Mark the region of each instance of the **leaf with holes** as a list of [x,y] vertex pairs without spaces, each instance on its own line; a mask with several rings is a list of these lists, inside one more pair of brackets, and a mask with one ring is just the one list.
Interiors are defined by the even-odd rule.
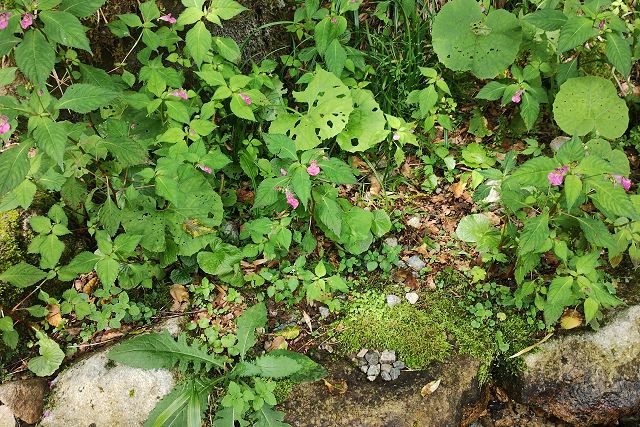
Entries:
[[360,152],[365,151],[383,141],[388,134],[388,132],[385,128],[386,121],[383,113],[371,92],[364,89],[353,89],[351,92],[354,108],[349,117],[347,125],[344,130],[337,137],[337,142],[343,150],[350,152]]
[[553,105],[554,118],[560,128],[569,135],[583,136],[593,132],[609,139],[614,139],[622,136],[627,129],[629,121],[628,108],[625,101],[618,97],[616,88],[610,80],[594,76],[586,76],[567,80],[560,88]]

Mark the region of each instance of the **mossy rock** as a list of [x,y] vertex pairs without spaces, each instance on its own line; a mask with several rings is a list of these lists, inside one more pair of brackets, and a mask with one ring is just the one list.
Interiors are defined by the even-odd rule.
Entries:
[[[31,230],[24,224],[22,215],[18,209],[0,213],[0,272],[4,271],[11,266],[21,262],[26,261],[26,248],[32,236]],[[0,281],[0,302],[5,306],[10,307],[19,301],[22,290],[14,287],[7,283]]]

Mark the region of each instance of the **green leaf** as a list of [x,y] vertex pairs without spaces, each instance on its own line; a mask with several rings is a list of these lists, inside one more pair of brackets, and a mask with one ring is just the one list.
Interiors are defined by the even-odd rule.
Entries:
[[285,416],[284,412],[274,410],[270,405],[264,404],[259,410],[255,412],[254,417],[255,420],[254,427],[290,427],[290,425],[283,422]]
[[120,268],[120,264],[115,260],[111,258],[107,257],[101,259],[96,263],[95,268],[97,274],[102,284],[108,287],[114,284],[119,272]]
[[506,89],[507,85],[496,81],[492,81],[487,84],[480,90],[476,96],[477,99],[491,100],[492,101],[496,100],[501,99]]
[[371,231],[375,236],[379,238],[390,231],[392,226],[391,220],[386,212],[382,210],[377,210],[373,212],[373,220],[371,226]]
[[503,9],[491,9],[487,15],[483,14],[479,3],[474,0],[453,0],[445,4],[437,15],[433,23],[432,38],[433,47],[439,59],[446,67],[456,71],[470,71],[479,78],[492,78],[506,69],[515,59],[518,53],[522,37],[521,25],[517,17]]
[[210,10],[224,20],[228,20],[233,18],[244,11],[249,10],[236,1],[232,0],[213,0],[211,3]]
[[348,122],[344,130],[338,134],[336,139],[341,148],[348,152],[360,152],[365,151],[383,141],[389,133],[386,129],[386,122],[384,114],[375,100],[372,92],[364,89],[352,89],[351,93],[353,101],[353,110],[349,116]]
[[345,62],[347,58],[346,52],[344,48],[338,39],[334,39],[329,45],[324,53],[324,56],[328,71],[332,72],[334,74],[338,77],[340,77],[344,68]]
[[519,191],[522,187],[529,186],[534,186],[538,188],[547,188],[549,184],[547,177],[548,173],[554,171],[559,165],[555,160],[550,158],[541,156],[529,160],[516,169],[511,175],[504,180],[502,186],[503,190],[514,190]]
[[457,237],[464,242],[473,243],[479,242],[484,236],[486,234],[494,229],[489,220],[488,217],[482,214],[473,214],[463,217],[460,221],[455,232]]
[[582,181],[578,176],[574,175],[568,175],[565,179],[564,190],[567,208],[570,211],[582,193]]
[[55,107],[58,109],[68,109],[78,113],[88,113],[106,105],[120,94],[108,88],[100,87],[89,84],[80,83],[69,86],[62,97],[57,103]]
[[29,180],[25,180],[15,188],[0,199],[0,212],[8,211],[14,209],[19,206],[27,210],[32,203],[38,187]]
[[0,31],[0,56],[4,56],[9,54],[12,49],[21,42],[21,39],[13,36],[10,31]]
[[80,18],[84,18],[89,16],[96,12],[107,0],[63,0],[62,4],[60,5],[59,10],[64,12],[68,12]]
[[605,53],[608,60],[625,78],[628,77],[631,71],[632,63],[632,57],[631,48],[628,41],[618,34],[619,33],[607,33],[606,38],[607,42],[605,48]]
[[202,21],[198,21],[187,33],[185,39],[186,47],[190,55],[198,66],[200,66],[207,56],[212,46],[212,38],[211,34]]
[[301,368],[297,371],[289,376],[290,380],[296,383],[313,382],[319,380],[327,375],[327,371],[320,365],[305,355],[288,350],[278,349],[279,350],[274,350],[269,353],[275,356],[285,356],[290,359],[295,361]]
[[15,75],[17,68],[15,67],[6,67],[1,69],[0,70],[0,87],[8,85],[12,83],[15,79]]
[[574,280],[571,276],[567,277],[558,277],[554,278],[549,287],[547,295],[547,299],[544,306],[544,313],[545,323],[549,326],[553,325],[561,316],[566,306],[570,305],[574,302],[575,298],[572,288]]
[[177,20],[177,25],[184,26],[193,24],[201,20],[205,14],[201,8],[189,7],[184,10],[179,16]]
[[291,179],[290,183],[293,191],[305,208],[306,209],[309,200],[311,196],[311,181],[310,176],[307,171],[303,166],[298,166],[289,171],[291,175]]
[[55,52],[51,46],[46,40],[40,31],[32,30],[26,33],[22,41],[15,50],[14,55],[16,64],[22,73],[36,86],[43,86],[53,69],[55,62]]
[[167,110],[167,114],[170,118],[179,122],[187,124],[190,122],[191,116],[189,109],[183,102],[179,101],[165,101],[165,105]]
[[347,30],[347,22],[346,18],[342,16],[332,17],[327,16],[318,22],[315,27],[314,32],[314,37],[317,51],[320,55],[324,55],[329,45]]
[[533,127],[539,115],[540,109],[540,105],[538,101],[534,96],[527,92],[522,95],[522,101],[520,109],[520,114],[526,126],[527,130],[531,130]]
[[58,278],[63,281],[69,281],[75,279],[80,273],[87,273],[95,269],[96,264],[101,258],[100,256],[90,252],[85,251],[78,254],[66,266],[62,267],[58,273]]
[[263,138],[270,153],[271,153],[282,159],[287,159],[296,161],[298,160],[296,147],[294,141],[285,135],[279,134],[263,134]]
[[227,244],[222,244],[213,252],[199,252],[197,256],[198,264],[203,271],[208,274],[219,276],[232,272],[235,265],[239,263],[242,258],[242,252],[235,246]]
[[67,132],[66,127],[63,123],[57,122],[45,117],[44,117],[37,120],[37,127],[33,130],[33,135],[38,147],[44,151],[49,157],[55,161],[62,170],[64,170],[63,160],[64,156],[67,139]]
[[215,37],[213,40],[215,48],[222,57],[231,62],[236,64],[240,61],[241,57],[241,53],[236,41],[229,37]]
[[250,362],[244,362],[240,370],[242,376],[259,376],[265,378],[279,379],[288,377],[301,369],[301,366],[293,359],[283,356],[272,355],[268,353]]
[[549,217],[548,211],[533,218],[527,218],[524,222],[524,226],[519,238],[518,253],[520,256],[530,252],[539,252],[539,251],[543,244],[549,236],[549,229],[548,225]]
[[558,41],[558,48],[559,54],[581,45],[598,34],[598,30],[593,20],[583,16],[571,15],[561,29]]
[[312,192],[315,204],[314,207],[314,218],[325,226],[338,237],[342,234],[342,222],[343,212],[336,200],[336,199],[327,194],[324,194],[314,189]]
[[29,369],[38,376],[44,377],[52,375],[58,368],[64,359],[65,355],[56,342],[49,338],[41,332],[37,330],[36,335],[38,339],[39,352],[40,356],[35,357],[28,361],[28,365]]
[[572,60],[565,62],[559,64],[557,69],[556,78],[556,82],[558,86],[560,86],[569,79],[579,76],[578,67],[579,63],[577,58],[572,59]]
[[335,157],[331,157],[327,159],[322,159],[318,161],[322,176],[330,182],[340,185],[345,184],[355,184],[357,181],[354,175],[351,167],[341,160]]
[[146,427],[180,426],[189,427],[201,427],[203,414],[207,406],[207,400],[212,388],[210,382],[199,380],[201,379],[189,379],[176,386],[173,391],[164,397],[159,401],[149,415],[144,425]]
[[3,196],[14,189],[23,182],[26,176],[29,171],[30,163],[28,156],[29,149],[33,146],[29,141],[21,143],[17,146],[12,147],[0,153],[0,196]]
[[45,26],[44,31],[49,39],[62,45],[74,48],[82,49],[91,53],[91,49],[84,28],[80,22],[75,16],[68,12],[58,11],[41,11],[38,16],[43,21]]
[[524,21],[546,31],[555,31],[561,28],[567,21],[567,16],[559,10],[549,9],[544,9],[525,15],[523,18]]
[[54,234],[48,234],[45,238],[41,245],[39,251],[41,256],[40,267],[47,269],[52,269],[56,267],[64,250],[65,246],[63,242]]
[[587,241],[595,247],[605,247],[603,248],[615,247],[615,241],[605,224],[601,221],[593,218],[582,217],[577,219]]
[[255,331],[257,328],[264,327],[267,322],[267,313],[265,303],[259,303],[247,309],[237,318],[236,323],[237,332],[236,333],[238,341],[237,347],[242,361],[248,350],[254,346],[256,342]]
[[277,202],[283,191],[279,189],[286,187],[290,179],[289,175],[272,178],[268,178],[262,181],[259,185],[256,194],[253,208],[260,208],[269,206]]
[[589,324],[595,317],[599,309],[599,304],[593,297],[589,297],[585,299],[583,304],[584,308],[585,319],[585,323]]
[[604,284],[596,282],[592,282],[586,290],[587,295],[596,300],[599,304],[605,308],[613,307],[619,305],[624,302],[618,298],[614,295],[612,295]]
[[230,108],[233,114],[240,118],[251,121],[256,121],[254,114],[252,110],[246,103],[240,94],[236,94],[231,97]]
[[0,281],[8,283],[19,288],[25,288],[33,285],[42,280],[46,277],[46,273],[38,268],[24,262],[13,266],[12,266],[0,274]]

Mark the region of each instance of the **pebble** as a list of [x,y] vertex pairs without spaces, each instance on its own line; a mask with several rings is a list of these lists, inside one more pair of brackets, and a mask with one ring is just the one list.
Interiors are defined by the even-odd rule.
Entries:
[[393,368],[389,373],[392,380],[396,380],[399,377],[400,373],[400,369],[396,368]]
[[367,379],[372,382],[378,377],[375,376],[367,376]]
[[397,238],[391,237],[389,237],[384,240],[384,243],[388,246],[393,248],[398,246],[398,242]]
[[402,361],[396,361],[393,363],[393,367],[399,369],[397,370],[404,369],[406,367],[405,363]]
[[398,260],[397,267],[401,269],[405,269],[407,268],[407,264],[402,260]]
[[416,215],[417,216],[413,216],[410,218],[409,219],[406,224],[411,227],[416,228],[420,228],[421,226],[421,217]]
[[381,372],[390,372],[392,368],[392,366],[393,365],[384,363],[385,364],[381,364]]
[[408,292],[410,293],[406,293],[405,297],[409,303],[413,305],[414,304],[418,301],[419,297],[417,293],[413,292]]
[[364,365],[360,366],[360,370],[364,373],[366,374],[369,368],[369,366],[365,363]]
[[383,350],[380,356],[380,363],[383,364],[392,364],[396,359],[395,351],[393,350]]
[[401,303],[401,299],[397,296],[392,294],[391,295],[387,295],[386,300],[388,306],[391,307],[392,307]]
[[365,356],[365,358],[369,365],[375,365],[379,363],[380,359],[380,355],[378,351],[369,351]]
[[408,266],[412,269],[416,271],[419,271],[426,267],[426,263],[418,256],[417,255],[413,255],[406,262]]
[[367,377],[374,376],[374,377],[380,374],[380,365],[378,364],[374,364],[376,365],[370,365],[367,371]]
[[383,371],[381,374],[382,379],[385,381],[391,381],[392,378],[389,372]]
[[318,308],[320,315],[322,318],[326,318],[330,315],[330,311],[327,307],[321,306]]

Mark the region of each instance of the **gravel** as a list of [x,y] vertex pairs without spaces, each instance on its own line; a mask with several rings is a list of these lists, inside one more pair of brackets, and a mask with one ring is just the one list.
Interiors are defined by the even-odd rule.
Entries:
[[401,299],[397,296],[392,294],[391,295],[387,295],[386,300],[388,306],[391,307],[392,307],[401,303]]
[[418,301],[419,297],[417,293],[413,292],[408,292],[410,293],[406,293],[405,297],[409,303],[413,305],[414,304]]
[[408,259],[406,263],[411,269],[415,271],[419,271],[426,267],[426,264],[422,258],[416,255],[413,255]]
[[396,359],[396,355],[395,350],[386,349],[381,351],[370,349],[361,349],[356,355],[354,360],[360,369],[367,377],[368,381],[373,381],[380,376],[385,381],[390,381],[395,380],[400,376],[401,369],[405,367],[405,363]]

